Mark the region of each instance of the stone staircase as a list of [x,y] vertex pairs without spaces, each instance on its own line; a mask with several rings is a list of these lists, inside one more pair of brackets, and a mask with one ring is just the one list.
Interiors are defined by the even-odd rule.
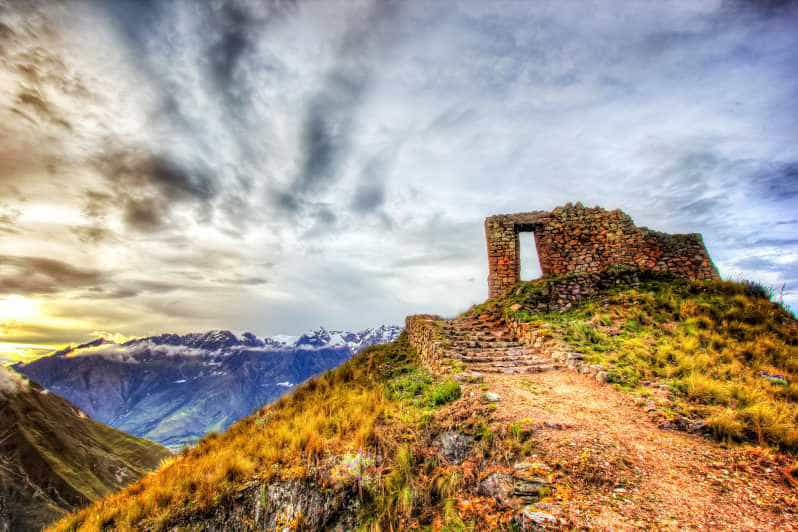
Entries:
[[555,369],[559,367],[549,356],[534,347],[526,346],[516,340],[512,332],[499,317],[488,314],[484,314],[477,316],[465,316],[443,322],[442,332],[447,344],[443,359],[462,363],[469,371],[483,373],[495,373],[518,374],[534,373]]

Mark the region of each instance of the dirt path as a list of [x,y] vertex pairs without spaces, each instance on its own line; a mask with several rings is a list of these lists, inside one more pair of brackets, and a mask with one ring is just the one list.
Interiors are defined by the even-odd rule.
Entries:
[[631,397],[573,371],[560,370],[528,375],[485,375],[485,385],[500,395],[494,419],[505,426],[522,418],[532,425],[536,459],[554,467],[559,473],[556,480],[558,503],[549,509],[567,519],[576,527],[613,530],[644,529],[759,530],[798,530],[798,492],[787,485],[778,469],[761,465],[754,454],[741,449],[727,449],[700,436],[660,429]]

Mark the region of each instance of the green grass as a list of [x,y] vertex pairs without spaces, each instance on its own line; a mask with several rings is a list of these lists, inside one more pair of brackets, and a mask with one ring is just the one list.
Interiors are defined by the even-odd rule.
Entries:
[[567,311],[538,313],[530,311],[547,284],[557,280],[522,285],[503,301],[496,303],[510,319],[532,322],[565,340],[584,355],[586,362],[605,366],[609,381],[627,390],[639,390],[642,380],[668,383],[676,397],[676,412],[704,420],[719,439],[754,441],[792,451],[798,450],[798,326],[793,315],[781,306],[769,300],[770,292],[755,283],[718,282],[688,282],[651,275],[636,286],[620,286],[586,301]]

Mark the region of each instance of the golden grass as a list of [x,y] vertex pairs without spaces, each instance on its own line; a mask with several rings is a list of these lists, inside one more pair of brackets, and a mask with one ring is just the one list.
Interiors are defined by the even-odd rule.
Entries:
[[[165,463],[156,471],[124,490],[65,517],[49,529],[56,531],[95,531],[110,527],[121,529],[165,529],[179,522],[182,517],[203,512],[219,504],[251,481],[265,482],[302,477],[326,457],[364,449],[374,449],[382,444],[375,431],[377,424],[387,416],[407,408],[386,397],[384,382],[413,361],[413,355],[404,336],[393,345],[370,349],[339,368],[307,382],[290,395],[238,422],[223,434],[210,434],[193,447]],[[405,479],[407,458],[399,453],[395,477]],[[397,503],[400,511],[405,511],[411,496],[403,487],[403,493]]]

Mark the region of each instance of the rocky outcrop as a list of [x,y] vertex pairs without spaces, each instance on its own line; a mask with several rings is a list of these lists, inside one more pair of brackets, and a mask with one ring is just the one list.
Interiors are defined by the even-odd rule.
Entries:
[[267,484],[252,486],[214,508],[210,514],[194,515],[191,519],[172,524],[172,530],[190,530],[243,532],[253,530],[301,530],[305,531],[326,530],[350,530],[356,523],[358,500],[350,486],[343,488],[323,488],[315,481],[303,479],[301,480],[278,481]]

